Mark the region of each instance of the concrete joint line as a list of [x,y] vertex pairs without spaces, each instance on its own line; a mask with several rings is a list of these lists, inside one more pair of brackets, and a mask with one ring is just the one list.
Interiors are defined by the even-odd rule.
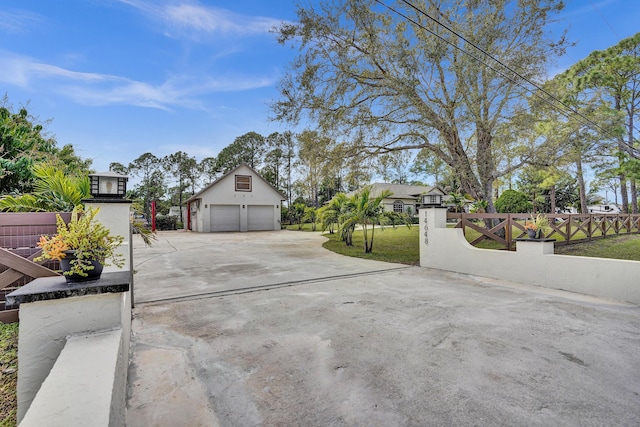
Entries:
[[314,278],[301,280],[249,287],[220,291],[211,292],[175,297],[159,299],[147,301],[136,301],[136,306],[145,305],[152,305],[170,303],[174,303],[186,301],[235,295],[256,292],[315,283],[359,277],[401,270],[413,267],[411,266],[398,267],[386,269],[364,272]]

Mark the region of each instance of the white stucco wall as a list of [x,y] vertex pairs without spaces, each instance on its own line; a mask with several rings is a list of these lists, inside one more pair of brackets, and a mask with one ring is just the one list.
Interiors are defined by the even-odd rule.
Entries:
[[[236,171],[222,178],[199,196],[200,203],[196,213],[196,221],[191,223],[193,231],[209,232],[211,227],[210,221],[211,217],[211,205],[235,205],[240,207],[240,223],[241,231],[248,231],[247,206],[252,205],[272,206],[274,213],[273,230],[280,230],[281,206],[282,196],[267,183],[246,166],[240,166]],[[235,175],[252,175],[252,191],[235,191]]]
[[471,246],[466,240],[461,229],[446,228],[446,209],[420,209],[420,266],[468,274],[569,291],[635,303],[640,303],[640,262],[586,257],[555,255],[553,242],[519,241],[515,252],[481,249]]
[[42,383],[48,375],[64,346],[69,335],[84,334],[105,330],[122,329],[123,333],[122,355],[128,359],[128,352],[130,332],[130,307],[129,293],[108,293],[20,304],[20,326],[18,350],[19,370],[17,389],[18,411],[18,420],[22,419],[30,406]]
[[20,423],[22,427],[115,426],[124,426],[126,384],[122,383],[118,370],[128,369],[120,363],[123,330],[117,329],[90,334],[69,337],[55,364],[37,394],[29,410]]
[[130,211],[131,203],[102,203],[86,201],[84,207],[95,209],[99,208],[100,210],[96,217],[104,226],[110,230],[110,234],[115,235],[119,235],[124,237],[124,241],[122,245],[115,250],[124,257],[125,261],[124,267],[120,268],[114,265],[104,267],[103,272],[112,272],[126,270],[131,270],[131,253],[130,246],[131,242]]

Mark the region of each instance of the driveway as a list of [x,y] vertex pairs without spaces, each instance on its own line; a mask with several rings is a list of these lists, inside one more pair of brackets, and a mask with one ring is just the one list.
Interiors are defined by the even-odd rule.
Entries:
[[343,257],[324,250],[318,233],[276,232],[229,234],[162,233],[153,248],[134,247],[136,299],[129,378],[127,426],[386,426],[477,425],[636,425],[640,419],[640,311],[636,306],[563,292],[493,281],[434,270]]

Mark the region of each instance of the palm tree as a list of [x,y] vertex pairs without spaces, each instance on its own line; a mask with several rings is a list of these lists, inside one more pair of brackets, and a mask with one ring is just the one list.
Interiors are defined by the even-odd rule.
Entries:
[[23,212],[36,212],[40,211],[59,212],[71,212],[76,206],[80,205],[82,200],[90,197],[90,185],[88,176],[67,176],[61,170],[50,164],[34,164],[33,171],[35,178],[33,193],[16,196],[7,195],[0,200],[0,211]]
[[316,231],[316,227],[318,210],[316,208],[312,207],[305,207],[303,216],[301,222],[309,222],[311,223],[312,231]]
[[[375,198],[371,198],[371,187],[366,187],[360,192],[355,194],[350,200],[353,209],[343,217],[342,227],[355,228],[356,223],[362,226],[365,253],[371,253],[374,240],[375,225],[384,226],[388,221],[388,217],[383,214],[383,207],[381,204],[384,199],[391,196],[392,192],[387,189]],[[369,225],[371,232],[369,239]]]
[[[35,178],[33,193],[16,196],[7,195],[0,199],[0,211],[13,212],[71,212],[78,206],[82,206],[82,200],[90,198],[90,182],[88,176],[69,176],[52,164],[34,164],[33,171]],[[146,245],[150,246],[152,241],[155,237],[149,228],[131,221],[132,232],[140,235]]]
[[334,228],[340,226],[339,220],[342,210],[343,205],[345,205],[347,198],[344,193],[338,193],[324,206],[318,209],[318,216],[320,220],[322,231],[326,231],[328,229],[330,234],[334,234]]

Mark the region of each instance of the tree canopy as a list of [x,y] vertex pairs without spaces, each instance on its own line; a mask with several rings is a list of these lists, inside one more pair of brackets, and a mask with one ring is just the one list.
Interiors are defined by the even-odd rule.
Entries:
[[[445,3],[433,0],[398,2],[393,6],[403,17],[373,0],[322,1],[297,10],[299,23],[285,23],[279,29],[279,42],[299,44],[300,54],[280,83],[281,99],[273,104],[275,118],[296,123],[305,116],[315,121],[323,130],[341,135],[352,154],[359,152],[374,154],[410,149],[428,149],[455,171],[465,192],[477,199],[486,199],[492,212],[491,190],[494,180],[524,164],[527,159],[526,152],[507,167],[496,157],[494,135],[498,126],[516,114],[526,101],[522,78],[532,81],[543,79],[547,63],[565,47],[564,38],[550,40],[544,27],[563,6],[560,0],[524,0],[517,2],[463,0]],[[504,142],[501,150],[513,150],[520,142],[516,140]],[[498,65],[491,56],[509,68]]]

